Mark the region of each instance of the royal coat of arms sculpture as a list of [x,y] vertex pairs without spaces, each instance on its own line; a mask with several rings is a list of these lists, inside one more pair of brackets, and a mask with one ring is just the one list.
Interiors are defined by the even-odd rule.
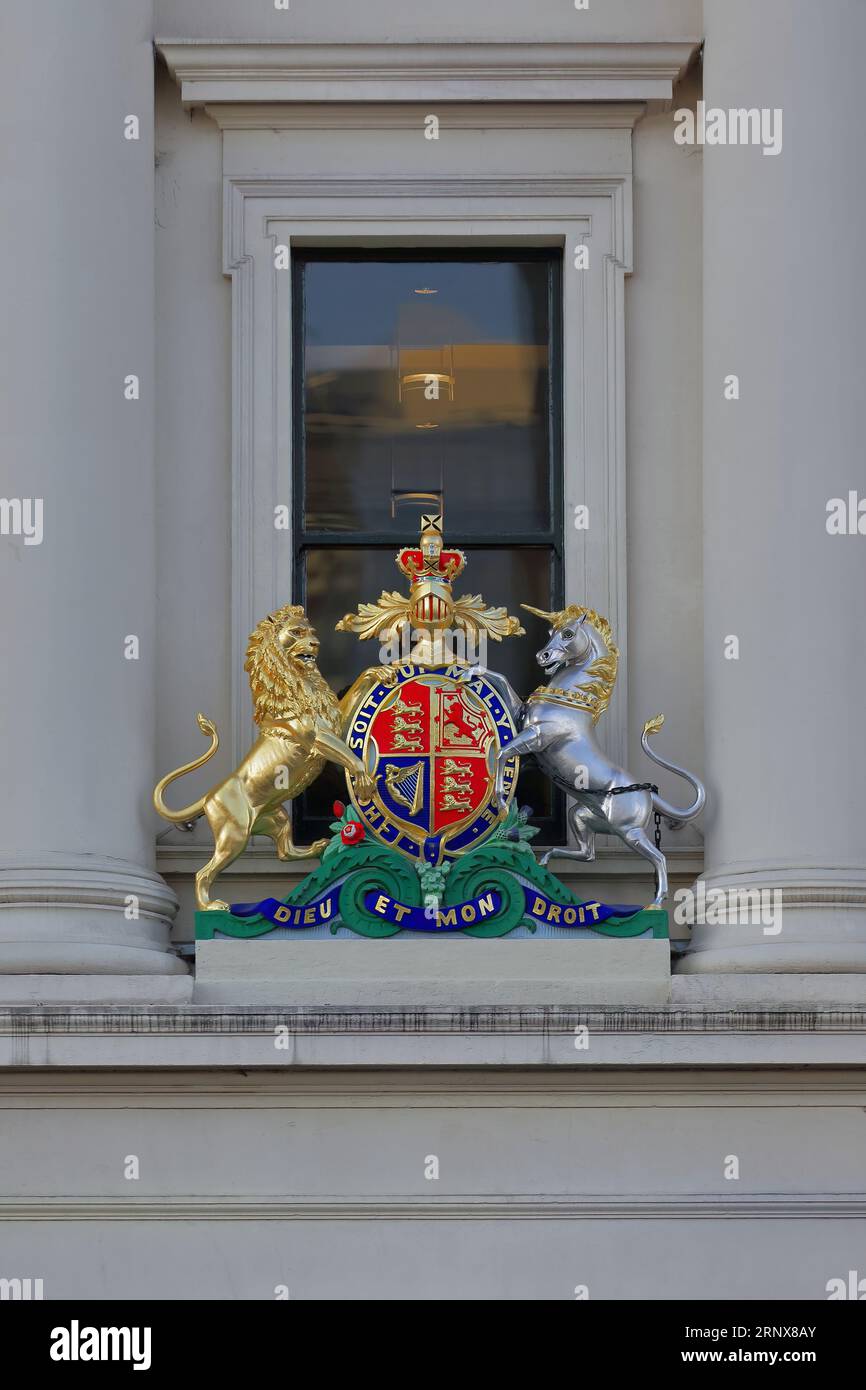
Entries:
[[[705,790],[694,775],[655,755],[646,740],[661,727],[661,715],[646,722],[641,745],[654,761],[689,780],[695,793],[692,805],[680,809],[664,801],[652,783],[639,783],[606,759],[594,739],[594,727],[607,705],[617,673],[617,652],[609,626],[594,610],[573,605],[559,613],[530,612],[549,621],[550,638],[536,658],[550,681],[522,700],[504,677],[477,660],[480,644],[525,635],[519,620],[475,595],[454,596],[453,585],[467,564],[464,554],[444,547],[441,516],[424,516],[418,546],[401,549],[395,563],[409,582],[409,593],[388,592],[340,620],[336,629],[379,642],[386,659],[364,671],[339,701],[317,668],[318,640],[301,606],[289,605],[264,619],[252,634],[246,656],[259,738],[235,772],[189,806],[173,812],[162,798],[169,783],[206,763],[219,746],[216,728],[201,714],[197,721],[212,743],[204,755],[160,779],[153,804],[165,819],[187,826],[205,815],[214,835],[214,854],[196,877],[196,939],[349,932],[372,938],[407,932],[459,932],[476,936],[592,934],[613,937],[667,936],[665,857],[659,845],[658,822],[680,823],[700,813]],[[589,862],[598,832],[617,835],[653,863],[657,891],[649,907],[613,906],[581,898],[546,867],[552,854]],[[272,837],[281,860],[320,855],[321,863],[283,898],[231,905],[209,897],[212,882],[257,833]],[[530,808],[514,806],[520,755],[532,755],[555,783],[571,793],[572,844],[535,858]],[[335,803],[331,839],[295,847],[285,804],[311,784],[328,759],[344,767],[349,803]],[[654,846],[645,831],[652,815],[657,823]]]

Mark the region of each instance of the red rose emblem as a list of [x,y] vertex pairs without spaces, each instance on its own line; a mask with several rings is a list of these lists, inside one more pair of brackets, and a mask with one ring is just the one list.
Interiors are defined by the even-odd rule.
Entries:
[[350,821],[341,829],[341,839],[343,844],[348,845],[354,845],[360,843],[365,837],[365,828],[358,821]]

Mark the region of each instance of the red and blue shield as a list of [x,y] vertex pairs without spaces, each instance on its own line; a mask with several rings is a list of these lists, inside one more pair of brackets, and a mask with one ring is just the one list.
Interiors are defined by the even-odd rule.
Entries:
[[[499,694],[481,675],[463,681],[461,666],[425,667],[406,662],[397,668],[397,683],[392,688],[379,684],[353,713],[346,742],[376,777],[377,791],[369,801],[359,801],[348,777],[349,794],[369,831],[388,846],[434,864],[482,843],[504,815],[493,797],[496,760],[500,749],[509,745],[517,730]],[[510,802],[516,781],[519,761],[515,758],[506,765],[505,792]]]

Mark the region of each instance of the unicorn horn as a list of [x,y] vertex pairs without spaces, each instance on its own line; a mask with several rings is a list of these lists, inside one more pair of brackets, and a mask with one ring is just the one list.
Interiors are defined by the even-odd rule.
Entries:
[[549,626],[555,626],[556,622],[560,616],[560,612],[550,612],[538,609],[526,604],[519,605],[525,610],[546,621]]

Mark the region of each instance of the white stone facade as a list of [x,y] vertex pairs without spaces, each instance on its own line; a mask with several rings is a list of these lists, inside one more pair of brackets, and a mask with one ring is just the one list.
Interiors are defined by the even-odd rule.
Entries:
[[[2,102],[3,390],[0,891],[0,1277],[42,1277],[46,1296],[260,1298],[358,1296],[418,1296],[571,1298],[584,1283],[593,1297],[824,1298],[827,1281],[864,1265],[866,1052],[866,760],[859,714],[866,673],[861,614],[866,576],[861,380],[866,344],[866,284],[859,272],[866,221],[858,81],[866,28],[861,0],[595,0],[583,11],[565,0],[273,6],[229,0],[13,0],[5,6]],[[273,275],[273,244],[590,246],[590,268],[563,276],[564,512],[587,503],[595,521],[585,541],[565,526],[566,594],[610,616],[624,660],[603,736],[610,754],[648,776],[637,737],[645,716],[664,709],[672,755],[707,779],[707,813],[667,841],[673,889],[778,890],[784,923],[678,925],[673,971],[651,951],[603,952],[568,976],[543,942],[312,942],[283,985],[254,943],[232,943],[217,972],[194,974],[192,876],[209,852],[205,831],[166,830],[149,808],[157,775],[188,760],[196,710],[208,709],[234,758],[250,736],[243,644],[257,618],[291,597],[291,567],[273,543],[272,508],[285,499],[291,452],[291,280]],[[677,143],[678,112],[777,111],[781,148]],[[610,843],[591,866],[550,865],[588,896],[626,903],[650,895],[643,863]],[[228,872],[233,902],[284,893],[306,866],[285,870],[261,839]],[[828,503],[854,494],[852,534],[828,531]],[[15,526],[14,501],[41,504],[40,544]],[[424,142],[423,117],[438,112],[442,138]]]

